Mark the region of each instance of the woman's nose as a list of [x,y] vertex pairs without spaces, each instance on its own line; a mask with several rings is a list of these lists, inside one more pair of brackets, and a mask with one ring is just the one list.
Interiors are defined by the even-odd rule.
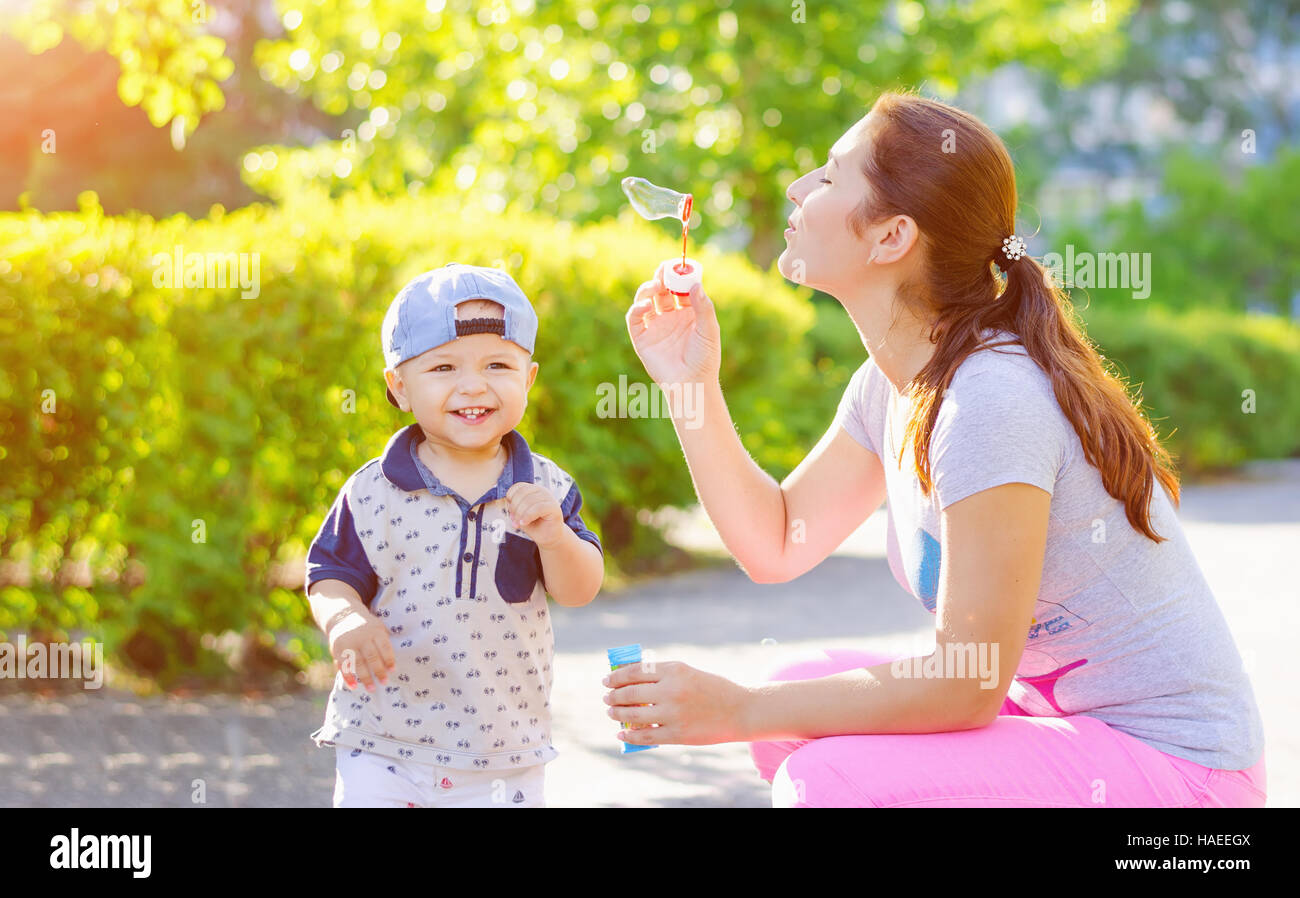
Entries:
[[797,207],[801,205],[804,194],[804,187],[810,175],[804,175],[791,183],[786,193],[787,198]]

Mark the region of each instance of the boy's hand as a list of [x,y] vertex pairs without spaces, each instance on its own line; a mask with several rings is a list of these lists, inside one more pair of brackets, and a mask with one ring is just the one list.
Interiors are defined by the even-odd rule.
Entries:
[[354,610],[348,612],[332,625],[327,637],[329,647],[337,668],[343,675],[347,688],[355,689],[359,680],[370,691],[374,692],[376,679],[381,685],[387,682],[388,672],[395,668],[396,662],[387,627],[376,617],[368,612]]
[[507,511],[511,518],[513,526],[524,531],[539,547],[548,547],[559,543],[568,528],[564,521],[560,504],[548,490],[534,483],[517,483],[509,488],[506,495]]

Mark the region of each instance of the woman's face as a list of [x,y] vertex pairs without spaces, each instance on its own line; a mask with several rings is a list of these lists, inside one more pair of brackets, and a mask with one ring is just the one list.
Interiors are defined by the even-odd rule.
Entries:
[[872,230],[868,229],[861,238],[855,236],[848,223],[849,215],[869,193],[869,186],[861,171],[869,145],[869,115],[860,120],[835,142],[829,153],[827,162],[792,183],[786,194],[796,207],[790,217],[792,229],[785,232],[787,247],[778,259],[778,271],[789,280],[838,295],[837,286],[860,283],[870,268]]

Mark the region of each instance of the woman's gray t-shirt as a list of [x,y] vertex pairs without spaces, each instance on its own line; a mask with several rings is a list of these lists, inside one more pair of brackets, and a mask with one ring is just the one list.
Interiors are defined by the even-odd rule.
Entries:
[[1180,526],[1169,496],[1157,482],[1152,492],[1151,527],[1168,541],[1157,544],[1130,526],[1122,502],[1107,494],[1098,470],[1084,458],[1080,440],[1056,399],[1050,380],[1012,333],[985,331],[986,340],[1018,342],[975,351],[960,364],[941,403],[929,448],[933,485],[929,498],[922,494],[908,445],[900,471],[899,456],[909,405],[870,358],[855,372],[841,399],[836,419],[855,440],[881,458],[886,476],[888,504],[888,561],[895,579],[934,613],[940,579],[940,511],[974,493],[1009,482],[1032,483],[1051,494],[1050,517],[1041,584],[1022,658],[1007,696],[1031,715],[1058,717],[1077,714],[1093,717],[1164,752],[1216,769],[1235,770],[1253,767],[1263,752],[1263,729],[1252,688],[1231,633]]

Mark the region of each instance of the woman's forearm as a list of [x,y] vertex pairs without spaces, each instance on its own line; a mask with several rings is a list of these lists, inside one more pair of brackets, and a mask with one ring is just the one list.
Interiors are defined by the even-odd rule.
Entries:
[[673,425],[684,450],[689,471],[699,498],[729,552],[753,580],[765,580],[785,548],[785,501],[781,486],[750,457],[734,427],[718,382],[692,388],[691,402],[672,403]]
[[981,689],[979,679],[894,675],[895,666],[914,675],[920,670],[919,659],[910,658],[813,679],[769,682],[749,688],[749,697],[741,725],[745,741],[762,741],[818,738],[838,735],[943,732],[974,728],[984,725],[998,689]]

